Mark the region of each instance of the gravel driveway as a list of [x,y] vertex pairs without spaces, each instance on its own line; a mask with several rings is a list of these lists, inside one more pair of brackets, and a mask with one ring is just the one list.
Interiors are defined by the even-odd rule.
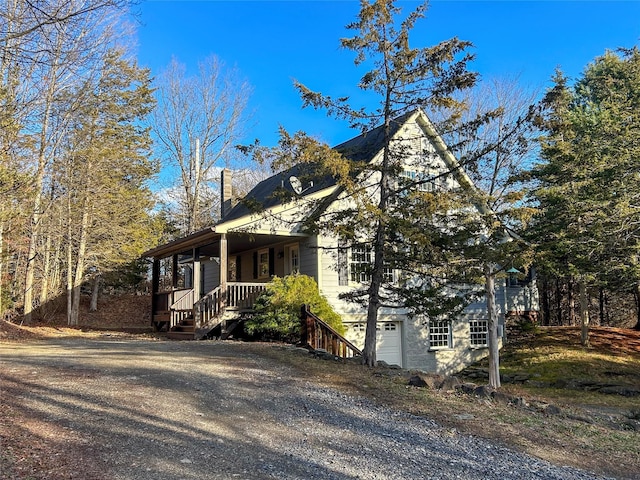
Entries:
[[250,345],[228,342],[184,342],[121,340],[60,339],[37,343],[0,345],[0,370],[27,388],[26,394],[11,401],[75,433],[92,453],[96,467],[106,479],[158,480],[169,479],[457,479],[599,479],[591,473],[555,466],[473,437],[457,434],[426,419],[383,408],[365,400],[321,387],[292,369],[261,356]]

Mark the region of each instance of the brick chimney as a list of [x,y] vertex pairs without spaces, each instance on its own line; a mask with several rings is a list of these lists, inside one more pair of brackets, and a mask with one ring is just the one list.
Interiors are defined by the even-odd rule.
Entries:
[[232,171],[226,168],[221,171],[221,220],[229,213],[232,208],[233,204],[232,177]]

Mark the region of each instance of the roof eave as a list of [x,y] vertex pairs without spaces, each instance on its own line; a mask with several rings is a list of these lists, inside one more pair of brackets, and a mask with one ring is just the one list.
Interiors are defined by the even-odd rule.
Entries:
[[206,243],[216,237],[217,233],[216,232],[215,226],[198,231],[192,234],[172,241],[149,250],[143,253],[141,257],[154,258],[163,258],[170,254],[177,253],[191,247],[192,248]]

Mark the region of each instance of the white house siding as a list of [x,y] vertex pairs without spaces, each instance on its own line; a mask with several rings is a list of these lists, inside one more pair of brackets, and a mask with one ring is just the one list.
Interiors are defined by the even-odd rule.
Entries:
[[[400,367],[447,374],[456,372],[487,355],[488,350],[484,348],[472,347],[470,341],[469,320],[475,318],[486,319],[486,302],[482,299],[469,305],[462,316],[453,322],[453,348],[434,350],[430,349],[428,327],[422,318],[410,318],[404,311],[395,309],[381,309],[378,318],[378,328],[383,329],[386,322],[396,323],[400,333],[400,340],[398,356],[401,360]],[[354,303],[341,299],[339,294],[351,291],[356,285],[340,286],[339,282],[335,250],[329,248],[321,250],[320,256],[321,266],[321,276],[320,289],[335,309],[342,317],[343,321],[347,327],[346,338],[360,348],[364,347],[364,332],[361,326],[366,324],[366,309]],[[496,292],[500,318],[504,318],[504,289],[501,283]],[[319,239],[324,247],[337,246],[337,240],[325,236]]]
[[515,312],[519,313],[526,312],[539,312],[539,295],[535,282],[531,282],[529,285],[518,287],[506,287],[506,312]]
[[312,238],[300,238],[299,244],[300,260],[300,273],[314,278],[319,283],[318,261],[317,236]]

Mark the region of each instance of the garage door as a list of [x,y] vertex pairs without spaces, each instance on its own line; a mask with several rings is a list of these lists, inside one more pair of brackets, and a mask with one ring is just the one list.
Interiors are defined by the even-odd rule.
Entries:
[[399,322],[386,322],[377,324],[377,344],[376,351],[377,360],[382,360],[389,364],[402,365],[401,335],[400,324]]

